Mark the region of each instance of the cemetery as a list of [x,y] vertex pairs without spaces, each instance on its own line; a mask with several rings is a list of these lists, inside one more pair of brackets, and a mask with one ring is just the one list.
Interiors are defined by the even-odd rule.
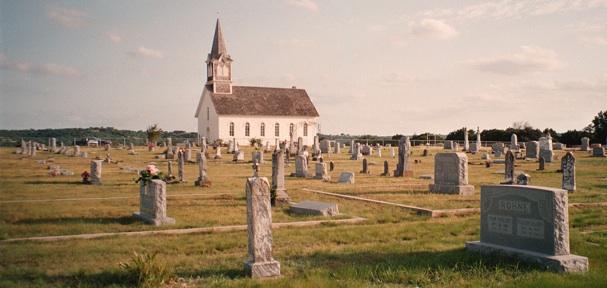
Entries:
[[[237,153],[245,156],[244,160],[232,161],[233,155],[218,157],[212,146],[172,144],[174,149],[158,147],[151,151],[147,146],[122,147],[64,146],[80,153],[59,154],[39,149],[33,153],[31,144],[25,143],[23,148],[0,148],[0,287],[103,287],[107,286],[128,287],[137,283],[124,268],[133,265],[135,257],[160,266],[167,276],[161,287],[255,286],[284,287],[365,287],[370,286],[421,287],[540,286],[601,287],[607,282],[607,159],[593,155],[593,149],[567,148],[557,150],[540,143],[541,155],[554,154],[554,161],[546,161],[542,170],[538,169],[538,158],[515,158],[508,142],[498,148],[509,152],[496,156],[491,145],[474,145],[475,154],[442,146],[416,146],[398,147],[398,155],[391,156],[394,147],[377,147],[373,153],[362,143],[356,143],[354,149],[330,149],[329,143],[321,140],[318,148],[308,146],[307,157],[301,152],[287,165],[288,154],[272,145],[267,153],[241,144]],[[166,159],[165,149],[176,153],[176,159]],[[464,148],[464,142],[448,144]],[[74,173],[53,173],[66,170]]]

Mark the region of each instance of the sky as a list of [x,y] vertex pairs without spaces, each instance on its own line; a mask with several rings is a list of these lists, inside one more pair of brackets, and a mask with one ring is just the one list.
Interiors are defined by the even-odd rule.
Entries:
[[607,109],[607,0],[570,1],[566,0],[542,1],[342,1],[300,0],[232,1],[117,1],[0,1],[0,129],[23,129],[113,127],[117,129],[142,130],[155,123],[165,131],[182,130],[192,132],[197,130],[195,113],[206,77],[205,60],[211,48],[216,20],[220,20],[228,52],[233,60],[233,85],[289,88],[293,86],[305,89],[318,110],[321,134],[382,135],[435,133],[444,134],[465,127],[472,129],[505,129],[517,122],[526,122],[538,129],[552,128],[558,132],[585,128],[599,112]]

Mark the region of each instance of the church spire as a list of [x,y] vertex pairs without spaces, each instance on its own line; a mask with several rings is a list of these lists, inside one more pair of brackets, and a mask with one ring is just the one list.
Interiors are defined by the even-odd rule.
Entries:
[[217,19],[215,32],[211,51],[208,55],[206,62],[207,66],[207,85],[211,86],[213,93],[228,94],[232,93],[232,58],[228,55],[224,39],[219,20]]
[[219,19],[217,19],[215,32],[211,51],[210,56],[213,59],[217,59],[223,54],[225,58],[230,58],[228,54],[220,24]]

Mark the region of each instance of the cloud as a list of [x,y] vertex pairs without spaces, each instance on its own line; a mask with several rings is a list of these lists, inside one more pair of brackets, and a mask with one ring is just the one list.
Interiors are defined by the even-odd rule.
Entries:
[[277,42],[278,46],[286,46],[303,48],[307,48],[311,47],[315,45],[315,42],[312,40],[306,40],[295,38],[293,39],[285,40],[281,40]]
[[423,19],[418,22],[410,22],[409,26],[413,35],[420,37],[430,37],[435,38],[446,39],[454,37],[458,35],[458,33],[455,28],[446,24],[442,21],[433,19]]
[[46,11],[46,15],[54,22],[62,26],[72,29],[76,29],[81,27],[86,24],[87,18],[89,17],[87,13],[73,9],[62,8],[55,4],[53,5],[48,5]]
[[0,54],[0,68],[5,70],[9,70],[32,74],[43,75],[57,76],[64,77],[79,77],[84,76],[84,73],[80,70],[70,66],[66,66],[52,63],[48,63],[40,65],[34,65],[28,62],[18,61],[13,60],[9,58],[3,54]]
[[114,33],[109,33],[107,34],[110,40],[114,43],[121,43],[122,41],[122,37]]
[[556,53],[553,51],[537,47],[521,46],[521,52],[517,54],[501,56],[492,58],[469,61],[468,64],[473,68],[482,71],[510,75],[533,74],[552,71],[560,68],[562,64],[557,57]]
[[283,2],[289,6],[303,8],[311,11],[315,11],[318,10],[318,5],[314,2],[310,0],[287,0]]
[[143,46],[141,46],[135,51],[129,51],[128,54],[135,57],[145,57],[149,58],[162,60],[166,57],[164,53],[160,51],[147,48]]
[[596,46],[603,47],[607,47],[607,39],[604,38],[599,36],[595,36],[597,37],[581,37],[580,40],[582,43],[588,47],[592,47]]

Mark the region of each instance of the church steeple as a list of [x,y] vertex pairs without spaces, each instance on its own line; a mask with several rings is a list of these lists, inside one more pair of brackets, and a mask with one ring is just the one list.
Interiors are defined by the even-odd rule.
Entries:
[[207,85],[212,86],[213,93],[232,94],[232,60],[227,51],[219,20],[217,19],[216,27],[211,51],[208,55],[206,62],[207,66]]

